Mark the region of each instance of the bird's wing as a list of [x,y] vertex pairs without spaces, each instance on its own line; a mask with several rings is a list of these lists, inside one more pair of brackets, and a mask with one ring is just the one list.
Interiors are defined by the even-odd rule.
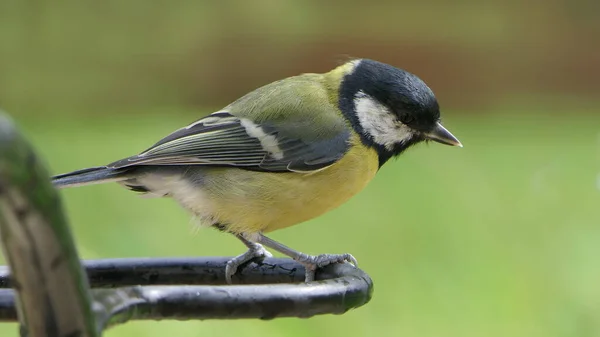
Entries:
[[[317,111],[307,112],[303,109],[311,107],[300,104],[294,107],[297,111],[287,111],[283,119],[282,106],[275,107],[275,111],[269,111],[259,115],[264,117],[259,121],[254,117],[256,113],[244,113],[244,107],[234,103],[223,110],[212,114],[186,127],[176,131],[161,140],[153,146],[140,154],[109,164],[108,167],[119,168],[141,165],[192,165],[229,166],[252,170],[275,172],[309,172],[322,169],[338,161],[349,148],[350,131],[342,117],[333,110],[331,105],[314,107]],[[252,109],[260,108],[265,95],[259,95]],[[318,126],[314,123],[326,123]],[[237,112],[235,116],[231,111]]]

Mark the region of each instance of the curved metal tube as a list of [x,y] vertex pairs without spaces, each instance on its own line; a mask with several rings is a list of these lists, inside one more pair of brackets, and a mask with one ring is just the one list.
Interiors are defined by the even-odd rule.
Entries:
[[[270,319],[280,317],[309,317],[321,314],[340,314],[363,305],[370,300],[373,289],[373,282],[366,273],[348,264],[338,264],[329,266],[317,273],[317,282],[303,283],[304,267],[290,259],[267,259],[261,264],[251,263],[241,270],[235,280],[241,284],[225,285],[224,268],[228,257],[211,258],[169,258],[125,259],[93,260],[84,262],[95,299],[108,296],[119,296],[120,291],[133,300],[112,309],[114,317],[105,317],[109,326],[131,320],[186,319],[218,319],[251,318]],[[0,321],[16,321],[16,312],[14,306],[14,292],[4,288],[0,293]],[[0,288],[11,287],[7,267],[0,267]]]

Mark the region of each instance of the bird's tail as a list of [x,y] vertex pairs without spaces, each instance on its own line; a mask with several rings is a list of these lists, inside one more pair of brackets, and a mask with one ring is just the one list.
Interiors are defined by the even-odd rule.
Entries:
[[125,180],[129,178],[126,170],[103,167],[92,167],[54,176],[52,178],[52,182],[56,188],[60,188],[73,187],[85,185],[95,184]]

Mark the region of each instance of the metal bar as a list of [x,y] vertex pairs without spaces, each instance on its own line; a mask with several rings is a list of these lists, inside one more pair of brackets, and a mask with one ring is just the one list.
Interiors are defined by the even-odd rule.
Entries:
[[[268,319],[279,317],[309,317],[322,314],[339,314],[366,304],[371,298],[373,287],[372,281],[366,273],[348,264],[337,264],[325,267],[317,273],[317,282],[303,283],[304,273],[303,266],[289,259],[267,259],[261,264],[251,263],[241,270],[236,280],[244,284],[224,285],[224,269],[227,258],[221,258],[125,259],[95,260],[84,262],[94,290],[94,298],[102,297],[103,287],[121,287],[116,290],[137,294],[138,302],[119,307],[115,312],[120,314],[117,322],[110,320],[109,325],[130,320],[178,319],[176,320],[253,318]],[[0,321],[11,321],[15,319],[12,290],[0,290]],[[6,269],[0,269],[0,287],[10,287],[10,281]]]

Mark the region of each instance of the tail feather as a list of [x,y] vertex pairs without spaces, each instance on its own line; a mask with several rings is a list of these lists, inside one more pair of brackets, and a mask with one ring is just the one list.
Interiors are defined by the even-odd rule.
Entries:
[[109,182],[119,181],[128,179],[126,172],[126,170],[103,167],[95,167],[83,169],[59,175],[52,177],[52,183],[58,188],[62,188]]

